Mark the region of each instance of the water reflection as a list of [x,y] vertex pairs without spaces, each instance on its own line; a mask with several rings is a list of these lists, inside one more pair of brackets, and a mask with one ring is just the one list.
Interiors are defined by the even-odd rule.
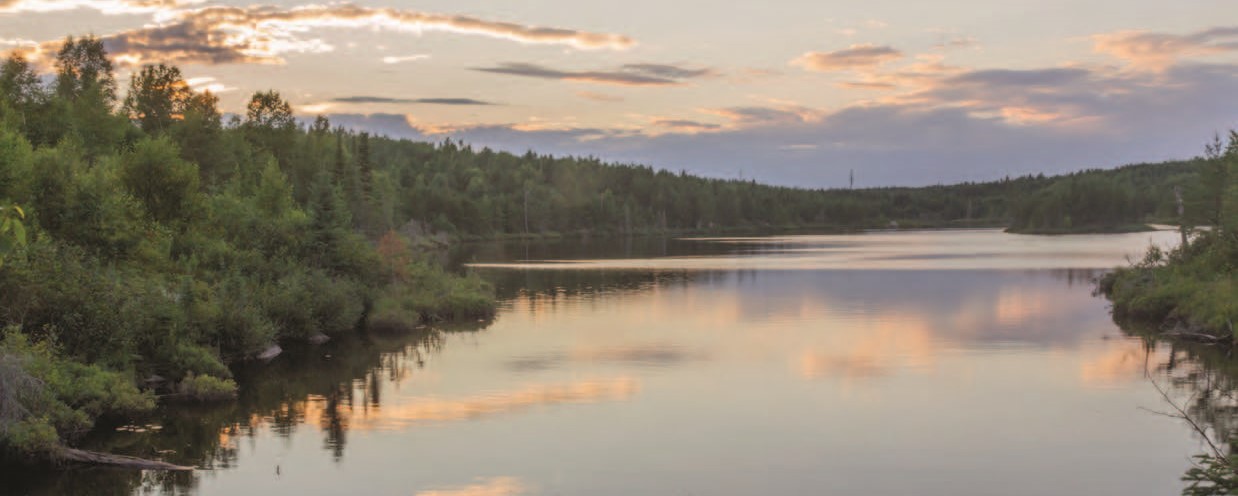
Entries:
[[[237,370],[243,389],[237,403],[207,408],[165,408],[155,419],[161,431],[99,433],[91,442],[93,448],[202,466],[196,474],[172,475],[85,471],[23,483],[18,492],[57,494],[107,486],[117,491],[298,494],[366,493],[431,495],[618,494],[1161,494],[1177,492],[1187,457],[1198,448],[1187,432],[1137,409],[1160,401],[1144,380],[1147,366],[1185,389],[1212,372],[1203,355],[1125,335],[1111,322],[1104,301],[1091,296],[1097,263],[1145,247],[1149,234],[1098,238],[1026,238],[971,231],[958,233],[884,233],[870,236],[707,240],[628,240],[622,243],[490,245],[451,255],[459,261],[515,261],[543,265],[534,270],[514,270],[507,263],[475,269],[495,283],[502,302],[499,317],[482,332],[427,331],[411,337],[372,336],[292,351],[269,364]],[[1232,433],[1238,422],[1222,413],[1219,393],[1209,396],[1209,421]],[[530,261],[585,259],[589,269]],[[599,261],[600,256],[627,257],[629,261]]]
[[1008,235],[992,229],[907,232],[876,232],[863,235],[830,235],[750,238],[688,238],[675,240],[654,255],[613,257],[599,257],[596,253],[539,247],[518,258],[502,257],[486,260],[497,253],[482,252],[469,254],[470,267],[533,270],[904,270],[983,269],[1052,269],[1075,268],[1105,269],[1125,263],[1130,256],[1139,257],[1150,245],[1171,246],[1177,242],[1174,231],[1109,235],[1084,235],[1052,237]]
[[[1227,347],[1183,342],[1159,341],[1137,327],[1131,332],[1144,338],[1143,366],[1150,378],[1169,390],[1168,400],[1182,408],[1188,417],[1205,429],[1208,438],[1220,448],[1227,457],[1238,453],[1238,364]],[[1207,441],[1198,433],[1193,431],[1200,444],[1198,452],[1211,454]],[[1174,412],[1171,405],[1156,405],[1156,410]]]
[[430,490],[417,492],[415,496],[510,496],[526,493],[526,486],[520,479],[511,477],[497,477],[458,488]]
[[414,424],[435,421],[467,420],[487,416],[521,411],[537,406],[624,400],[630,398],[639,391],[639,381],[628,377],[586,380],[562,384],[536,384],[511,391],[493,392],[467,398],[449,399],[420,397],[402,398],[371,410],[355,410],[349,405],[341,409],[336,401],[313,395],[301,402],[304,422],[321,425],[329,436],[346,425],[348,430],[402,430]]

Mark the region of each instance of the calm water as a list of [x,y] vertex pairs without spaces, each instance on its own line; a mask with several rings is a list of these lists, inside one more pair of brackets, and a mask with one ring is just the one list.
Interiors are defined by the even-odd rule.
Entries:
[[[7,486],[19,494],[112,493],[470,495],[735,495],[768,494],[895,495],[1167,495],[1181,491],[1180,477],[1202,444],[1182,422],[1147,412],[1169,408],[1148,377],[1168,388],[1172,398],[1206,410],[1200,377],[1231,377],[1223,360],[1126,335],[1110,320],[1104,299],[1092,296],[1094,276],[1155,244],[1172,244],[1174,233],[1055,237],[1016,236],[987,230],[761,238],[603,241],[479,246],[458,256],[497,284],[503,305],[495,322],[401,337],[372,336],[292,351],[268,364],[237,371],[243,387],[238,403],[205,409],[169,408],[148,421],[94,437],[91,447],[201,466],[192,476],[98,470],[24,476]],[[1227,416],[1209,419],[1224,429]]]

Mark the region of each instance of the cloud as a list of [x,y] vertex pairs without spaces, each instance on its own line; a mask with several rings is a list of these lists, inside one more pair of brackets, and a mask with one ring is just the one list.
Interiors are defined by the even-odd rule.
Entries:
[[571,71],[555,69],[539,65],[526,63],[505,63],[492,67],[473,68],[477,71],[499,74],[597,84],[625,86],[670,86],[684,84],[685,80],[707,76],[715,74],[713,70],[706,68],[688,68],[664,64],[627,64],[612,70],[586,71]]
[[201,3],[201,0],[44,0],[0,0],[0,14],[9,13],[42,13],[75,10],[80,9],[92,9],[107,15],[144,14],[173,10],[190,5]]
[[219,94],[236,90],[236,87],[230,87],[218,81],[213,77],[194,77],[188,79],[186,82],[195,92],[208,91],[215,94]]
[[830,52],[808,52],[793,60],[790,63],[808,70],[822,72],[848,71],[870,69],[874,68],[888,62],[903,58],[903,53],[889,46],[869,45],[853,45],[849,48]]
[[[485,20],[472,17],[435,14],[388,8],[373,8],[342,4],[330,4],[282,9],[268,6],[246,7],[218,6],[161,13],[155,24],[102,37],[108,50],[123,64],[155,62],[190,64],[284,63],[283,55],[291,53],[317,53],[333,51],[334,47],[314,35],[318,30],[330,28],[387,30],[408,33],[433,31],[482,36],[531,44],[561,45],[584,50],[602,49],[621,50],[634,46],[635,42],[626,36]],[[412,60],[406,57],[394,57],[393,62]]]
[[348,96],[335,98],[330,101],[334,103],[373,104],[419,104],[477,106],[483,106],[494,105],[493,103],[469,98],[418,98],[414,99],[371,96]]
[[20,38],[0,38],[0,46],[24,48],[33,48],[39,45],[38,41]]
[[975,48],[979,48],[980,46],[979,40],[973,37],[961,36],[954,36],[950,37],[943,37],[934,44],[934,47],[940,49],[954,49]]
[[1124,31],[1094,35],[1092,39],[1094,44],[1094,50],[1129,62],[1136,67],[1160,71],[1188,57],[1203,56],[1238,51],[1238,26],[1234,27],[1216,27],[1185,35],[1139,31]]
[[621,102],[625,100],[622,96],[586,91],[580,91],[575,94],[581,98],[601,102]]
[[962,109],[979,118],[995,118],[1014,125],[1038,124],[1079,129],[1085,127],[1099,128],[1114,99],[1127,92],[1136,91],[1140,85],[1156,85],[1154,81],[1138,79],[1104,68],[1065,67],[1019,70],[994,69],[986,70],[972,70],[919,81],[919,87],[909,93],[889,98],[888,102],[930,107],[950,107]]
[[747,177],[769,183],[816,187],[845,186],[850,168],[869,185],[915,185],[999,179],[1007,175],[1068,172],[1089,168],[1195,156],[1211,133],[1238,125],[1238,65],[1185,64],[1168,68],[1164,73],[1133,72],[1103,67],[1052,67],[1019,71],[967,69],[925,61],[917,71],[907,67],[883,76],[897,79],[900,89],[833,110],[794,105],[736,106],[701,111],[724,119],[721,128],[704,132],[666,127],[676,120],[697,121],[673,116],[649,123],[650,129],[579,127],[538,128],[509,123],[434,129],[410,125],[403,116],[354,116],[351,123],[394,136],[439,141],[445,136],[517,154],[533,148],[540,153],[596,156],[619,162],[647,164],[658,168],[731,178],[741,168]]
[[381,59],[384,64],[396,64],[408,62],[424,60],[430,58],[430,55],[426,54],[413,54],[415,55],[401,56],[386,56]]
[[903,66],[893,70],[881,71],[869,71],[858,75],[861,79],[836,83],[838,87],[848,89],[875,90],[918,89],[940,81],[946,77],[967,72],[967,69],[942,63],[940,57],[926,56],[921,55],[917,62]]
[[748,106],[708,109],[703,112],[723,117],[731,121],[731,127],[743,127],[764,126],[786,124],[800,124],[819,120],[825,115],[822,111],[798,105],[783,105],[774,107],[760,106]]
[[889,82],[869,81],[844,81],[837,84],[838,87],[846,89],[869,90],[881,90],[881,91],[898,89],[898,85]]
[[676,132],[685,133],[707,132],[723,129],[722,125],[710,123],[706,123],[684,119],[656,119],[651,122],[655,126]]
[[712,69],[704,68],[693,69],[667,64],[640,63],[636,64],[625,64],[620,69],[625,72],[632,72],[662,77],[669,79],[687,79],[701,77],[715,74]]
[[1006,87],[1015,87],[1024,89],[1033,88],[1051,88],[1078,83],[1087,79],[1092,75],[1092,71],[1083,68],[1075,67],[1073,68],[1056,68],[1025,70],[993,69],[972,71],[945,79],[944,83],[948,85],[982,85]]

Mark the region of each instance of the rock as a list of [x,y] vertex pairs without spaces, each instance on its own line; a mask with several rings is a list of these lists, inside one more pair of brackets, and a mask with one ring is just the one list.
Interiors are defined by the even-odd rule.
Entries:
[[313,345],[320,345],[328,342],[331,338],[323,333],[318,333],[308,338],[308,342]]
[[268,361],[276,357],[282,353],[282,348],[278,345],[272,345],[257,355],[256,358],[263,361]]

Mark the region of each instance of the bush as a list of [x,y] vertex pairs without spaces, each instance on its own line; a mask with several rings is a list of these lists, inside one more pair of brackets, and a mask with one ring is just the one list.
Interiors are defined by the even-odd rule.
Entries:
[[235,398],[237,391],[237,385],[232,379],[222,379],[208,375],[195,375],[190,373],[177,385],[177,391],[186,399],[203,402],[227,400]]
[[48,343],[32,343],[14,327],[5,329],[0,346],[0,382],[7,386],[0,388],[0,445],[17,452],[44,452],[63,442],[84,434],[98,417],[130,415],[154,409],[154,398],[148,393],[142,392],[123,374],[59,357]]
[[408,274],[407,279],[391,284],[378,299],[373,308],[372,322],[386,327],[410,324],[423,321],[445,321],[492,317],[496,309],[493,290],[491,285],[475,275],[462,277],[453,275],[438,266],[422,262],[413,262],[404,273]]

